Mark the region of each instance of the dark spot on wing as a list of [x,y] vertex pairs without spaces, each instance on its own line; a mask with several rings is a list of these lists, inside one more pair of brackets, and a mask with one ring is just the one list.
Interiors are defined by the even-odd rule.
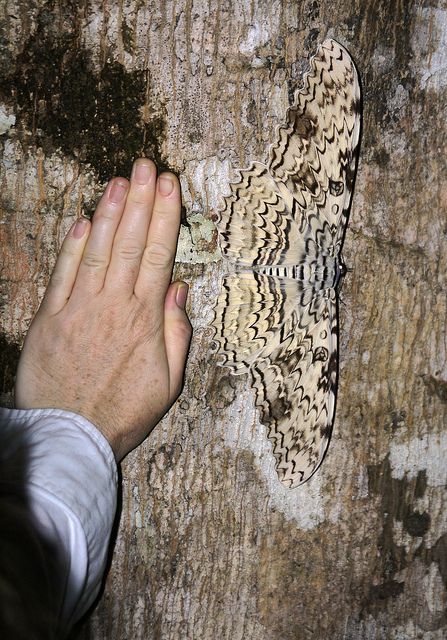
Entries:
[[336,196],[340,196],[343,192],[344,191],[344,187],[343,182],[337,181],[329,180],[329,188],[331,195]]

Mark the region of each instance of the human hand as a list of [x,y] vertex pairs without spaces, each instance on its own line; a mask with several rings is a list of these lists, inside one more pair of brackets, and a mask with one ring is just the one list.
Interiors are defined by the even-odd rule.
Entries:
[[184,309],[188,290],[186,283],[178,282],[170,284],[180,224],[180,186],[174,174],[164,173],[157,178],[155,164],[142,157],[134,163],[131,180],[116,178],[110,181],[97,207],[92,223],[82,218],[77,221],[65,239],[41,306],[30,327],[19,362],[15,390],[16,408],[59,408],[73,411],[89,419],[107,437],[118,461],[139,444],[168,410],[180,393],[191,334],[191,327]]

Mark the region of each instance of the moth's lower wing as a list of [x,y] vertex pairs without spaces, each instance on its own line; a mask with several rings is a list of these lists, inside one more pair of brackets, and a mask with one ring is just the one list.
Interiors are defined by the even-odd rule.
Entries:
[[266,166],[260,163],[253,163],[251,167],[240,171],[240,180],[230,183],[231,195],[225,198],[225,207],[220,211],[217,225],[221,250],[224,256],[242,265],[250,266],[259,264],[263,265],[294,264],[305,249],[300,223],[304,220],[291,195],[279,186],[269,174]]
[[248,272],[229,276],[223,279],[221,291],[215,307],[213,325],[221,365],[228,367],[234,373],[251,372],[253,386],[256,391],[256,404],[260,412],[261,421],[267,428],[272,445],[280,481],[292,489],[309,479],[321,463],[329,442],[334,414],[337,367],[337,322],[335,293],[331,288],[314,297],[311,290],[302,288],[301,282]]
[[275,278],[254,272],[243,272],[226,276],[222,281],[220,291],[214,310],[214,318],[211,324],[215,331],[214,339],[217,345],[217,355],[219,364],[230,368],[233,373],[243,373],[249,371],[257,360],[266,357],[282,343],[292,340],[295,329],[292,323],[293,310],[303,302],[307,293],[301,289],[301,284],[293,280]]
[[310,60],[310,70],[304,79],[304,87],[297,93],[296,104],[288,111],[286,123],[278,129],[277,140],[270,148],[268,166],[269,172],[277,183],[284,184],[303,211],[314,212],[321,218],[325,218],[337,235],[338,240],[342,239],[350,204],[357,159],[361,116],[360,87],[357,72],[349,53],[338,43],[333,40],[326,40],[318,49],[316,55]]
[[294,334],[286,337],[252,367],[253,385],[256,391],[256,404],[260,411],[261,422],[267,427],[267,434],[272,444],[279,480],[288,487],[293,488],[307,481],[321,464],[329,443],[334,416],[337,370],[337,308],[334,290],[328,290],[329,297],[318,296],[306,307],[296,311],[296,329]]

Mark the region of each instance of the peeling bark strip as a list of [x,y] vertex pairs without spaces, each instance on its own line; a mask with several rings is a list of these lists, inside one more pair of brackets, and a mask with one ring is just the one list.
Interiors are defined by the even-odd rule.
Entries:
[[[93,210],[103,183],[115,171],[127,174],[134,155],[144,151],[181,173],[189,227],[181,232],[178,275],[190,282],[195,333],[184,394],[165,420],[123,466],[124,483],[121,522],[105,592],[91,619],[74,634],[72,639],[253,640],[398,640],[440,640],[447,635],[446,413],[446,208],[447,13],[441,0],[272,1],[174,0],[43,1],[32,4],[11,0],[0,5],[1,295],[1,378],[7,402],[22,336],[43,292],[60,242],[75,215]],[[292,498],[278,486],[264,430],[257,421],[247,379],[231,379],[211,361],[208,326],[222,270],[213,223],[233,166],[245,166],[254,158],[265,161],[273,130],[293,98],[311,51],[328,36],[340,41],[356,60],[363,80],[364,134],[352,216],[343,252],[349,269],[341,294],[341,382],[331,453],[319,473]]]

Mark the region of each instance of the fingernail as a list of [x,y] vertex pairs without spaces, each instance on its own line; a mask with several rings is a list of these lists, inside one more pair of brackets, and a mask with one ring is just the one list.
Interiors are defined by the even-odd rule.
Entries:
[[163,175],[159,177],[158,181],[158,185],[160,193],[164,196],[169,196],[172,192],[174,188],[174,183],[172,178],[168,176],[164,175]]
[[76,222],[73,227],[72,234],[74,238],[79,239],[83,237],[89,225],[89,223],[87,219],[83,218],[79,218]]
[[134,163],[134,172],[133,177],[135,181],[139,184],[146,184],[149,182],[152,172],[152,168],[149,164],[145,164],[141,162]]
[[184,310],[185,308],[188,295],[189,288],[188,284],[184,283],[180,283],[178,287],[177,288],[176,296],[175,300],[178,307]]
[[127,184],[114,180],[112,183],[109,193],[109,199],[111,202],[116,204],[122,201],[127,191]]

